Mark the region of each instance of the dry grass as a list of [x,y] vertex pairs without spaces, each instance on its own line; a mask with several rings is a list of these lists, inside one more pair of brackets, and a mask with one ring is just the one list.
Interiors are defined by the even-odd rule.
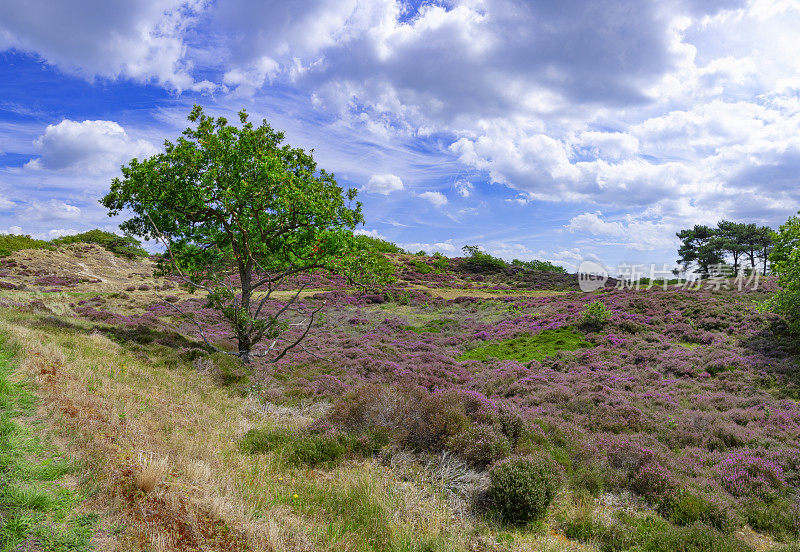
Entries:
[[190,365],[166,369],[156,357],[137,357],[100,334],[53,330],[32,325],[36,315],[0,310],[0,330],[21,347],[22,369],[38,381],[41,400],[56,429],[70,438],[73,454],[84,459],[97,480],[106,504],[114,511],[114,523],[128,526],[116,549],[123,550],[157,549],[162,550],[343,550],[348,551],[402,549],[425,543],[433,550],[465,550],[478,541],[472,520],[455,515],[440,492],[423,480],[402,481],[394,471],[372,460],[346,463],[331,471],[288,466],[272,454],[244,455],[235,443],[251,427],[303,425],[324,409],[325,405],[308,405],[297,410],[257,405],[252,400],[232,396]]
[[167,473],[169,458],[165,457],[157,459],[151,454],[147,454],[140,452],[138,456],[138,461],[139,465],[135,477],[135,484],[138,489],[146,493],[151,492],[162,480]]

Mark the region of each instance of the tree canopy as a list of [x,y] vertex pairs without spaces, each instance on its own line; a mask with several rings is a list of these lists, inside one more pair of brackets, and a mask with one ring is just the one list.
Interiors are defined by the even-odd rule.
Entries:
[[793,216],[784,224],[780,228],[778,232],[773,234],[774,248],[770,255],[772,270],[778,280],[779,290],[762,304],[762,308],[785,316],[794,332],[800,334],[800,218]]
[[[749,261],[749,268],[752,272],[757,269],[766,275],[768,268],[769,255],[772,248],[772,229],[765,226],[758,226],[752,223],[740,223],[724,220],[715,227],[704,225],[696,225],[692,228],[679,231],[676,236],[682,241],[678,251],[679,257],[678,261],[686,271],[691,267],[696,267],[703,276],[722,269],[735,273],[744,268],[745,261]],[[728,259],[732,260],[732,265],[725,266]]]
[[[379,286],[388,279],[392,268],[378,253],[367,250],[351,231],[365,221],[355,188],[344,192],[331,174],[317,167],[311,152],[284,144],[284,135],[263,122],[255,128],[244,111],[239,113],[240,126],[229,125],[226,118],[208,116],[196,105],[187,119],[197,125],[187,128],[175,142],[165,141],[163,152],[142,161],[135,159],[122,168],[122,178],[113,179],[110,192],[100,201],[113,216],[127,209],[134,215],[119,226],[128,234],[164,241],[167,251],[158,265],[162,274],[177,274],[188,287],[207,291],[208,305],[218,310],[232,326],[239,348],[234,354],[247,361],[255,355],[277,360],[305,336],[316,313],[297,300],[300,291],[282,306],[274,306],[273,291],[288,278],[318,270],[340,273],[362,286]],[[289,339],[287,318],[301,316],[305,330]],[[254,352],[254,347],[265,338],[271,342],[264,351]]]

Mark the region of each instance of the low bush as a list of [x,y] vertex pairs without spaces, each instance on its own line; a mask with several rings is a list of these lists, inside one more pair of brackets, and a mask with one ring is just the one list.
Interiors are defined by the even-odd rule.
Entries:
[[525,524],[542,519],[560,487],[562,476],[561,469],[548,454],[539,453],[522,457],[514,457],[501,461],[489,470],[490,482],[488,493],[492,506],[503,521],[510,524]]
[[780,540],[800,538],[800,503],[792,501],[786,498],[781,498],[767,503],[758,500],[754,500],[745,505],[743,515],[749,525],[757,531],[768,533]]
[[248,431],[240,441],[239,446],[242,451],[249,454],[258,454],[276,451],[286,464],[295,465],[300,464],[314,466],[320,465],[333,466],[340,462],[345,455],[354,454],[364,455],[375,453],[387,443],[385,437],[376,432],[360,439],[342,432],[315,429],[305,432],[297,432],[286,429],[261,429],[255,428]]
[[480,250],[478,246],[470,246],[468,245],[463,247],[464,253],[468,255],[464,261],[465,267],[469,270],[475,272],[490,272],[502,270],[508,266],[506,262]]
[[459,455],[472,466],[479,467],[484,467],[511,454],[512,446],[508,438],[497,428],[487,425],[471,425],[458,433],[448,438],[444,446],[452,451],[459,451]]
[[594,544],[600,552],[619,552],[626,551],[649,552],[751,552],[751,548],[731,535],[724,533],[704,524],[695,524],[685,527],[675,527],[658,516],[650,515],[639,517],[618,511],[608,522],[601,522],[589,516],[580,516],[562,524],[565,536],[583,542]]
[[47,241],[35,239],[28,235],[0,234],[0,257],[6,257],[10,255],[15,251],[26,249],[54,249],[53,245]]
[[437,453],[449,451],[474,467],[482,468],[509,455],[523,442],[529,441],[530,428],[516,412],[493,403],[479,393],[451,391],[443,392],[430,392],[419,388],[399,390],[371,383],[353,390],[335,404],[325,419],[331,426],[356,435],[377,431],[389,435],[398,445],[419,453]]
[[610,320],[614,313],[600,301],[595,301],[584,306],[581,312],[579,325],[588,328],[597,329],[601,328]]
[[100,245],[116,255],[131,259],[139,257],[145,257],[149,255],[141,246],[141,242],[130,236],[120,236],[110,232],[95,229],[82,233],[53,239],[51,243],[55,245],[64,245],[76,243],[87,243]]

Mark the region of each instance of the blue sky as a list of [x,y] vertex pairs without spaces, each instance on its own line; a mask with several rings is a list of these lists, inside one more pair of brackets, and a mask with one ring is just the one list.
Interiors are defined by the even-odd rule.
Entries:
[[51,237],[97,227],[115,230],[119,221],[110,219],[97,203],[124,162],[158,152],[164,139],[179,135],[195,102],[213,114],[232,115],[241,108],[286,133],[288,143],[313,149],[321,166],[334,173],[342,186],[358,188],[368,222],[362,230],[408,247],[457,255],[464,244],[477,244],[502,258],[546,259],[572,268],[580,259],[600,259],[610,266],[623,262],[674,262],[677,229],[724,218],[777,226],[800,208],[800,4],[795,0],[540,1],[486,0],[417,1],[301,0],[281,2],[258,0],[60,0],[0,0],[0,231]]

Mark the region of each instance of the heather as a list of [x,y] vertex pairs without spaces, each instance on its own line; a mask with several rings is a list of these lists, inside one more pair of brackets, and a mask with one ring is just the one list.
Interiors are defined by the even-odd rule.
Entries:
[[[390,253],[398,282],[379,292],[358,290],[343,280],[317,271],[303,277],[299,302],[305,309],[321,309],[317,323],[303,342],[275,364],[256,359],[248,367],[212,350],[198,337],[197,326],[176,311],[175,306],[201,324],[209,341],[222,350],[236,347],[230,328],[199,292],[191,294],[167,278],[119,278],[116,290],[99,291],[108,281],[92,284],[76,269],[71,293],[49,292],[30,262],[14,257],[5,280],[29,288],[4,290],[6,305],[36,318],[36,328],[59,335],[89,334],[105,336],[131,355],[173,369],[186,366],[234,397],[245,397],[267,412],[310,411],[291,423],[256,421],[235,435],[231,446],[248,461],[287,472],[314,470],[324,479],[373,462],[410,481],[436,486],[452,510],[488,532],[516,531],[533,537],[549,531],[597,550],[759,550],[738,535],[745,527],[773,543],[793,543],[800,532],[800,444],[798,343],[782,318],[757,308],[774,290],[774,281],[763,278],[759,290],[666,288],[617,289],[612,285],[591,294],[576,291],[575,276],[531,272],[520,266],[469,273],[463,260]],[[304,515],[325,504],[344,515],[341,500],[355,490],[342,490],[295,505],[290,498],[280,503]],[[500,504],[520,504],[513,495],[521,489],[545,489],[522,512],[502,513]],[[511,465],[532,477],[517,475],[490,493],[491,473]],[[280,309],[291,291],[289,283],[268,301],[269,309]],[[538,292],[555,277],[562,278],[547,293]],[[522,459],[535,459],[536,467],[521,468]],[[302,327],[288,326],[288,335],[298,335]]]

